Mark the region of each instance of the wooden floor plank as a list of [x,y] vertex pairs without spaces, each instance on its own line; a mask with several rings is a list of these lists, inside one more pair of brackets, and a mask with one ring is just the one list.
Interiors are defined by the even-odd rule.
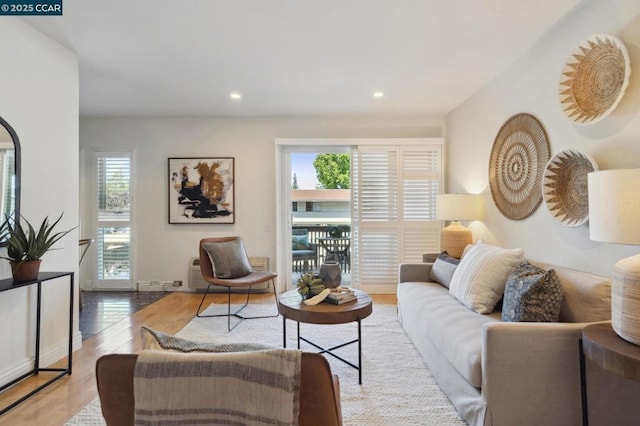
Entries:
[[[130,353],[137,352],[141,349],[140,327],[145,325],[170,334],[176,333],[194,318],[196,310],[202,298],[201,294],[174,292],[137,312],[129,318],[125,319],[90,338],[84,341],[82,347],[73,353],[73,374],[62,378],[39,393],[0,417],[0,425],[63,425],[80,410],[97,396],[94,371],[96,358],[108,353]],[[38,382],[38,378],[29,378],[22,384],[0,394],[0,403],[3,407],[23,394],[25,387],[33,386]],[[252,296],[252,303],[273,303],[273,294],[260,294]],[[395,295],[373,295],[374,303],[396,303]],[[216,294],[208,297],[206,303],[226,303],[226,294]],[[239,295],[233,295],[231,303],[239,303],[245,300]]]

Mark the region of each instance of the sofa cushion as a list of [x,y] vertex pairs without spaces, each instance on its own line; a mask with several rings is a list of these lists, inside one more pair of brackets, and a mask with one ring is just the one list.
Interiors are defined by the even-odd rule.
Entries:
[[430,271],[430,280],[440,284],[447,288],[449,288],[452,277],[460,261],[461,260],[450,256],[445,252],[442,252],[436,259]]
[[513,270],[507,280],[502,311],[502,320],[510,322],[551,322],[558,321],[561,306],[562,294],[562,287],[553,269],[547,270],[538,267],[524,261]]
[[503,295],[507,277],[515,267],[523,261],[523,252],[522,248],[514,249],[505,249],[481,242],[479,242],[468,250],[461,260],[453,275],[449,289],[451,294],[470,309],[482,314],[491,313],[497,303]]
[[[402,321],[403,325],[413,339],[425,339],[431,342],[439,351],[469,383],[476,387],[481,387],[482,377],[482,324],[501,321],[499,312],[488,315],[480,315],[468,309],[448,293],[447,289],[439,284],[430,282],[404,282],[399,284],[397,292],[399,309],[402,313]],[[421,344],[414,342],[415,346],[419,348]]]
[[531,262],[540,267],[546,269],[553,268],[562,285],[563,293],[559,320],[562,322],[586,322],[605,321],[611,319],[611,280],[605,277],[560,266],[547,264],[538,262]]
[[203,244],[203,247],[207,253],[213,266],[216,278],[228,279],[239,278],[250,274],[252,270],[242,239],[238,238],[230,241],[220,242],[208,242]]

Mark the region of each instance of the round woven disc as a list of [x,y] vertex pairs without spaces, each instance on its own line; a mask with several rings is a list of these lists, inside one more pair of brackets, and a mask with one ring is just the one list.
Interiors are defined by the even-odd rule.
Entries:
[[564,150],[553,156],[546,166],[543,181],[543,197],[546,206],[552,216],[566,226],[574,227],[584,224],[588,219],[588,196],[587,173],[599,170],[594,160],[589,156],[574,150]]
[[544,128],[536,118],[529,114],[518,114],[507,120],[500,129],[495,139],[491,152],[489,167],[489,183],[494,202],[503,215],[514,220],[521,220],[526,218],[534,212],[542,201],[542,195],[541,186],[543,173],[550,156],[550,145]]
[[591,124],[601,120],[614,110],[622,97],[628,84],[630,72],[630,63],[627,51],[623,43],[615,37],[604,34],[597,34],[581,42],[577,49],[570,56],[562,71],[559,92],[561,105],[567,116],[579,124]]

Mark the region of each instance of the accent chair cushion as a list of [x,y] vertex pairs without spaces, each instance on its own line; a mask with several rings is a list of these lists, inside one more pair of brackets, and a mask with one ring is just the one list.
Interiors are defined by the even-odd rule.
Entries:
[[203,247],[208,254],[212,264],[214,273],[216,278],[230,279],[243,277],[253,272],[242,239],[238,238],[234,240],[223,242],[208,242],[203,244]]
[[195,341],[185,339],[154,330],[146,326],[141,326],[142,350],[150,349],[155,350],[168,350],[182,352],[239,352],[271,349],[274,347],[269,345],[250,343],[229,343],[219,344],[207,342]]
[[308,235],[292,235],[292,250],[309,250],[310,247]]
[[440,284],[449,289],[452,277],[460,261],[461,260],[448,255],[447,252],[442,252],[436,259],[430,271],[430,280]]
[[502,320],[508,322],[557,322],[559,318],[563,291],[561,283],[553,269],[547,270],[538,267],[524,261],[512,271],[507,280],[502,311]]
[[480,242],[471,247],[462,258],[452,277],[449,289],[449,293],[470,309],[481,314],[491,313],[498,302],[503,295],[507,278],[513,269],[523,261],[523,249],[506,249]]

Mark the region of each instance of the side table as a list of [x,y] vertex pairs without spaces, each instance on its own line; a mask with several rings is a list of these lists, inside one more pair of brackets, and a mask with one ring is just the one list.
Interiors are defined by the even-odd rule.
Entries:
[[[297,346],[299,350],[301,340],[317,348],[321,354],[327,354],[358,370],[358,376],[359,384],[362,384],[362,347],[361,320],[369,316],[372,312],[372,299],[366,292],[354,289],[357,300],[338,305],[323,302],[312,306],[305,305],[302,298],[295,289],[288,291],[278,296],[278,309],[283,318],[283,347],[286,347],[286,320],[290,319],[297,322]],[[328,348],[324,348],[300,335],[300,323],[319,324],[343,324],[357,321],[357,339]],[[333,352],[334,350],[354,343],[358,344],[358,361],[357,365],[345,359]]]
[[583,425],[588,425],[587,382],[585,360],[589,360],[593,362],[601,369],[612,372],[632,381],[640,382],[640,347],[626,341],[617,335],[612,328],[611,323],[600,323],[587,326],[583,329],[580,344],[580,369],[582,404]]

